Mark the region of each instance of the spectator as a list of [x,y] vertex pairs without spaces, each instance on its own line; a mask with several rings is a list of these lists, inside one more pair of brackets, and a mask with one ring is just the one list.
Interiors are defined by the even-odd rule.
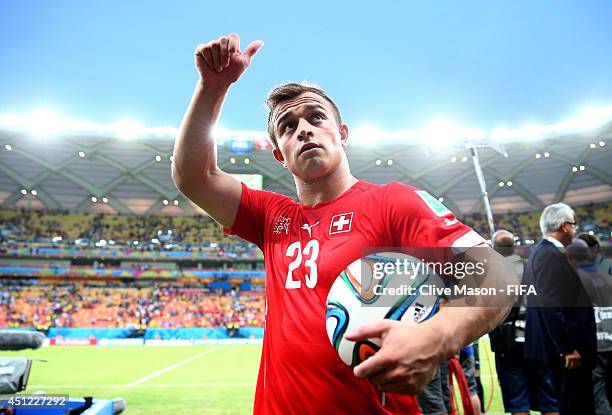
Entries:
[[549,365],[561,414],[594,414],[593,390],[591,372],[595,365],[596,349],[595,321],[592,306],[588,306],[588,297],[576,272],[566,258],[565,247],[570,244],[576,233],[575,212],[566,204],[558,203],[546,207],[542,213],[539,224],[544,238],[534,247],[530,255],[524,277],[525,282],[535,288],[537,295],[527,295],[525,356]]

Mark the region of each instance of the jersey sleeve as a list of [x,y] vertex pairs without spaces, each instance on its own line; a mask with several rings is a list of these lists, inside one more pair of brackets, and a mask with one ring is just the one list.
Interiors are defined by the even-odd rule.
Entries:
[[242,182],[242,191],[240,203],[234,224],[231,228],[224,228],[224,233],[239,236],[239,237],[255,244],[263,251],[263,245],[265,230],[266,219],[270,214],[276,210],[275,208],[284,201],[285,197],[275,193],[267,191],[255,190],[248,187]]
[[470,228],[459,221],[449,209],[429,193],[394,181],[388,186],[385,203],[390,207],[389,217],[390,234],[394,246],[407,247],[451,247],[454,253],[458,253],[485,242],[481,236]]

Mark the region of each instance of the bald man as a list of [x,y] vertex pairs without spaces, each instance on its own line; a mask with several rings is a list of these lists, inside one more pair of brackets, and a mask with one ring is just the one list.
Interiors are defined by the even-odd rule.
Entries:
[[[529,360],[524,357],[525,325],[525,312],[524,297],[520,297],[505,320],[494,330],[490,333],[491,347],[495,354],[496,367],[502,392],[505,411],[514,414],[529,414],[529,410],[538,411],[544,414],[558,414],[558,404],[550,375],[546,366],[538,362]],[[525,265],[523,259],[515,253],[515,236],[507,230],[498,230],[492,237],[493,248],[507,260],[514,270],[521,281]]]

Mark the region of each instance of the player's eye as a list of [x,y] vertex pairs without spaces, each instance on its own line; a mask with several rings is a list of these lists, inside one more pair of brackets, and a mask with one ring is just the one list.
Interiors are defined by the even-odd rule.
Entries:
[[295,126],[293,122],[287,122],[281,126],[281,132],[284,134],[293,130]]
[[319,113],[314,113],[311,117],[312,120],[317,121],[321,121],[325,119],[325,116],[323,114]]

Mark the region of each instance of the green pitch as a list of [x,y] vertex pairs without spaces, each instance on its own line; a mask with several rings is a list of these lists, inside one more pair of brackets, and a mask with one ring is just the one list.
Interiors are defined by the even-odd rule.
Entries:
[[[260,346],[127,347],[47,347],[35,351],[1,352],[1,356],[19,356],[45,360],[48,362],[34,362],[27,392],[67,393],[72,397],[93,396],[97,398],[108,398],[123,397],[127,402],[126,415],[153,415],[191,413],[217,415],[248,414],[252,412],[253,398],[261,350]],[[493,399],[488,414],[502,414],[501,394],[498,387],[492,359],[486,341],[481,341],[481,373],[487,404],[491,398],[491,386],[494,388]]]

